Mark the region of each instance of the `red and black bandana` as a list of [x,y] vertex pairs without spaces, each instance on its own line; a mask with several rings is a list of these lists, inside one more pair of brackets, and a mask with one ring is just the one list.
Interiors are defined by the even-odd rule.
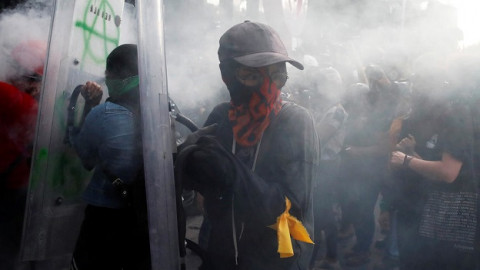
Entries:
[[245,147],[253,146],[260,140],[263,133],[268,126],[273,116],[277,115],[281,108],[282,99],[281,101],[280,91],[264,70],[261,70],[263,77],[263,82],[258,91],[253,92],[248,103],[237,105],[230,101],[229,118],[232,124],[233,132],[236,142]]

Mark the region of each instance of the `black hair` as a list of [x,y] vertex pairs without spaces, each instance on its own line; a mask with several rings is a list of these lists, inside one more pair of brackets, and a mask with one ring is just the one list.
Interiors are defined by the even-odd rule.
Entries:
[[138,60],[137,45],[133,44],[122,44],[116,48],[108,55],[106,63],[106,71],[112,75],[121,78],[125,78],[133,76],[138,75]]

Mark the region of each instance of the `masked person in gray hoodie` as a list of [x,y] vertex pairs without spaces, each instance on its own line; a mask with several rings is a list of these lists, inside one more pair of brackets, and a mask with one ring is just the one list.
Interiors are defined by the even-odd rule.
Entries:
[[302,65],[288,56],[287,52],[277,33],[267,25],[247,21],[231,27],[220,39],[219,56],[222,78],[230,92],[231,102],[217,105],[210,114],[205,125],[217,127],[209,129],[212,136],[202,136],[194,143],[190,142],[181,147],[175,167],[177,179],[181,180],[185,188],[195,189],[205,197],[204,205],[210,228],[207,251],[208,261],[204,269],[308,269],[314,243],[309,239],[313,234],[312,179],[318,159],[318,142],[312,117],[306,109],[295,104],[282,102],[280,92],[287,80],[286,61],[302,70]]

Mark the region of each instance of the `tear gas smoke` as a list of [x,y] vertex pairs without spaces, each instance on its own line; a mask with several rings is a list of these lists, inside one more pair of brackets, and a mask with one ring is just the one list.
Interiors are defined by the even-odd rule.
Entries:
[[[394,80],[401,80],[408,77],[414,59],[427,52],[435,52],[446,55],[461,49],[462,32],[457,25],[459,20],[457,9],[444,3],[450,1],[426,1],[420,2],[404,0],[364,1],[305,1],[304,6],[286,5],[287,1],[274,0],[254,1],[233,1],[229,4],[225,1],[202,1],[201,3],[189,1],[165,1],[164,23],[165,33],[165,45],[169,94],[184,114],[195,119],[200,126],[213,105],[230,99],[221,79],[217,59],[218,40],[222,33],[231,26],[244,20],[250,19],[273,25],[281,35],[292,56],[301,61],[308,55],[313,58],[317,68],[333,67],[339,71],[346,87],[360,79],[357,68],[371,64],[381,65]],[[13,72],[10,53],[16,44],[28,39],[47,40],[51,17],[53,0],[31,0],[13,10],[7,10],[0,14],[0,56],[5,60],[0,65],[0,79],[4,80]],[[124,27],[120,43],[136,43],[135,11],[132,6],[126,5],[123,21]],[[301,91],[307,78],[308,69],[315,67],[306,58],[306,71],[298,71],[289,67],[290,78],[283,92]],[[279,13],[278,6],[283,5],[285,10],[283,15]],[[465,5],[461,5],[461,10],[465,10]],[[465,18],[461,20],[465,26]]]
[[52,1],[46,1],[32,0],[17,6],[15,9],[5,10],[0,14],[0,42],[0,66],[0,80],[5,81],[11,76],[20,75],[15,68],[17,64],[13,57],[12,53],[16,46],[30,40],[35,40],[41,42],[47,43],[48,35],[50,26],[52,11]]
[[[212,108],[221,101],[228,101],[229,97],[220,75],[217,55],[218,41],[223,32],[233,25],[248,19],[270,24],[279,32],[288,48],[290,56],[305,63],[305,71],[299,71],[287,64],[289,79],[282,92],[294,94],[314,86],[317,70],[335,68],[341,76],[344,89],[355,83],[363,82],[361,68],[373,64],[381,66],[390,79],[399,81],[408,79],[411,73],[420,71],[423,66],[415,65],[423,54],[438,55],[438,59],[431,60],[426,67],[430,72],[432,64],[441,62],[443,64],[450,54],[459,52],[463,34],[457,25],[457,10],[439,1],[387,0],[321,0],[303,1],[303,6],[291,5],[291,10],[282,14],[281,5],[290,1],[282,0],[205,1],[192,0],[164,0],[165,10],[164,14],[165,46],[169,95],[175,102],[182,114],[192,119],[199,126],[203,124]],[[53,0],[30,0],[12,10],[4,10],[0,15],[0,80],[6,80],[17,73],[11,52],[17,44],[33,39],[47,42],[53,8]],[[460,58],[461,61],[455,62],[450,73],[444,77],[458,86],[454,89],[462,89],[467,78],[468,89],[478,90],[478,58]],[[137,36],[135,10],[130,6],[126,6],[122,22],[123,26],[120,43],[136,43]],[[358,95],[363,97],[368,88],[364,83],[357,88]],[[337,101],[343,91],[328,93],[329,99]],[[355,98],[351,103],[368,105],[368,101]],[[479,46],[468,48],[478,56]],[[252,2],[257,7],[251,9]]]

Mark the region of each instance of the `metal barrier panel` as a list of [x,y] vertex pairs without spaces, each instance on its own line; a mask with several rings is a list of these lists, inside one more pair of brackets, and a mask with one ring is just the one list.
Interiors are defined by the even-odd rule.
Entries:
[[140,85],[143,128],[143,147],[146,184],[152,269],[180,269],[175,194],[175,189],[173,171],[172,142],[171,125],[168,106],[168,96],[166,74],[166,66],[164,44],[163,11],[163,0],[143,0],[137,2],[139,61]]
[[[74,150],[64,142],[66,126],[67,105],[73,90],[78,84],[83,84],[88,80],[103,82],[106,57],[119,44],[121,19],[124,5],[124,0],[60,0],[55,2],[55,9],[50,31],[49,46],[38,116],[36,138],[32,163],[22,243],[22,260],[39,262],[48,270],[48,260],[68,263],[72,253],[83,216],[84,205],[81,200],[81,194],[90,177],[90,173],[84,169]],[[82,105],[81,99],[77,105],[80,109]],[[53,264],[55,269],[60,269],[59,265]]]

